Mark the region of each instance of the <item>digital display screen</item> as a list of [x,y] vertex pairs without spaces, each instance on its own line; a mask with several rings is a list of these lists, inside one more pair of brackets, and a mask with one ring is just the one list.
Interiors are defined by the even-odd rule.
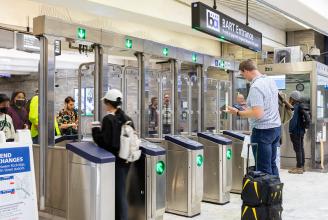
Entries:
[[270,78],[274,81],[275,81],[276,85],[279,91],[280,90],[285,90],[286,88],[286,75],[276,75],[274,76],[267,76]]

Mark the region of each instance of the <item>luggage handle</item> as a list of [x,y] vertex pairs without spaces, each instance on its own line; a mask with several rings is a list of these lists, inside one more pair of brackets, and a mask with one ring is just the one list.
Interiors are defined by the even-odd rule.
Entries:
[[[248,143],[247,155],[246,170],[247,175],[249,172],[249,152],[250,146],[256,146],[257,148],[257,152],[258,150],[258,144],[256,143],[250,143],[249,145]],[[255,168],[257,171],[257,153],[256,151],[255,164]]]

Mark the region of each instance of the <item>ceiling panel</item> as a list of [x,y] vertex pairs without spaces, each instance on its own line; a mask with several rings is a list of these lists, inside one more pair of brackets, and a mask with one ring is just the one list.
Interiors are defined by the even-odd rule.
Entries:
[[[268,24],[268,25],[287,31],[303,30],[306,28],[305,27],[296,22],[293,21],[282,14],[270,8],[255,0],[249,0],[249,16],[253,18]],[[246,14],[246,0],[216,0],[218,9],[219,9],[220,5],[223,5],[227,7],[237,11],[241,13]]]

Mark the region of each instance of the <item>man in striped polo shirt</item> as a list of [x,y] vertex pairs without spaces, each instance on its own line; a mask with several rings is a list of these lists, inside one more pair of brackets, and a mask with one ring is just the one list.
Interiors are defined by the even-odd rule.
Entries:
[[237,116],[249,118],[250,126],[252,131],[251,140],[252,143],[258,143],[258,148],[253,146],[253,152],[255,157],[258,170],[268,174],[279,175],[278,169],[276,163],[277,148],[279,145],[281,134],[281,121],[279,113],[278,98],[278,90],[273,80],[262,74],[258,71],[255,63],[251,60],[247,60],[240,63],[239,69],[241,74],[246,80],[250,81],[251,84],[247,100],[248,109],[244,111],[240,111],[237,109],[232,107],[228,107],[228,112]]

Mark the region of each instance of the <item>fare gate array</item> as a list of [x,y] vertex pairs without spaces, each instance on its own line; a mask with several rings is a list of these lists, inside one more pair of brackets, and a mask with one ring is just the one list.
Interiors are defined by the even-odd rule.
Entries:
[[115,220],[115,156],[109,152],[99,147],[95,144],[91,142],[76,142],[74,143],[67,144],[68,156],[68,162],[68,211],[67,218],[70,220]]
[[203,201],[215,203],[220,204],[227,204],[230,200],[230,193],[232,181],[232,148],[231,146],[232,142],[230,139],[223,137],[219,135],[208,132],[198,133],[198,141],[204,145],[204,189]]
[[242,182],[243,178],[246,173],[247,160],[241,157],[241,154],[245,137],[245,135],[241,133],[233,131],[223,131],[224,135],[232,140],[232,155],[236,155],[232,158],[232,174],[233,172],[232,181],[232,185],[231,192],[236,193],[241,193],[242,189]]
[[203,145],[197,142],[180,135],[169,135],[165,137],[166,142],[165,142],[167,153],[167,169],[166,192],[167,203],[166,206],[166,211],[171,213],[191,217],[201,213],[201,203],[203,196],[203,162],[204,158],[203,149]]
[[131,164],[129,174],[127,180],[127,190],[129,209],[129,219],[134,220],[162,220],[165,209],[165,202],[166,194],[165,196],[166,178],[166,153],[165,149],[153,143],[143,140],[142,141],[140,148],[142,152],[141,158],[137,161]]

